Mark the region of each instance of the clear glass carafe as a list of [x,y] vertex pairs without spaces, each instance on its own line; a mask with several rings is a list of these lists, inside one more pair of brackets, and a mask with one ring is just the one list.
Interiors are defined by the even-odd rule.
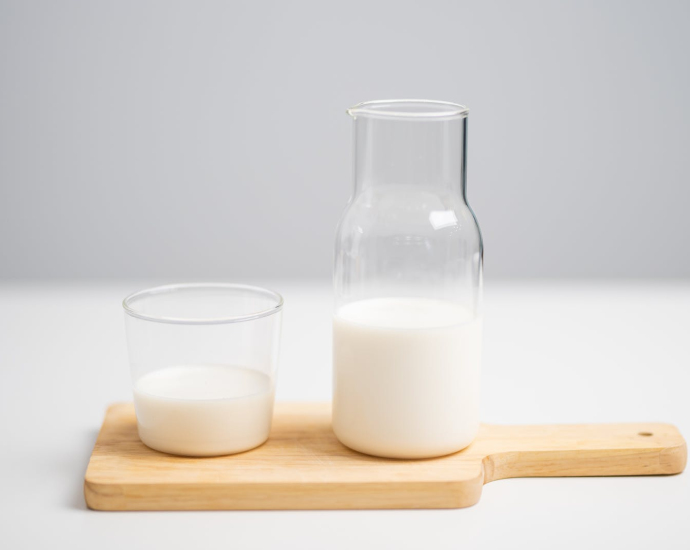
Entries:
[[335,285],[333,430],[340,441],[349,448],[372,455],[399,458],[437,457],[457,451],[472,443],[479,426],[479,391],[482,329],[482,240],[477,221],[466,200],[466,159],[467,109],[460,105],[438,101],[395,100],[362,103],[348,110],[354,125],[354,191],[340,222],[336,236],[334,281]]

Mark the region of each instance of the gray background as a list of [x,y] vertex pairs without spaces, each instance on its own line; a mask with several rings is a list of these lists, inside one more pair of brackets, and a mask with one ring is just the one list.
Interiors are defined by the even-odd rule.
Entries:
[[484,231],[488,277],[690,277],[688,151],[690,144],[690,62],[690,2],[312,2],[0,2],[0,278],[98,277],[233,278],[329,277],[334,229],[351,189],[351,127],[344,108],[363,100],[390,98],[429,98],[462,102],[470,107],[469,197]]

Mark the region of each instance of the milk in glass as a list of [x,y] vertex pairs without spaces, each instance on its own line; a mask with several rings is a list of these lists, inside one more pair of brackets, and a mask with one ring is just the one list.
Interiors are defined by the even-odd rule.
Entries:
[[266,441],[270,432],[274,398],[274,386],[269,376],[257,370],[225,365],[183,365],[163,368],[142,376],[136,383],[134,389],[134,400],[140,438],[144,444],[158,451],[189,456],[210,456],[236,453],[256,447]]

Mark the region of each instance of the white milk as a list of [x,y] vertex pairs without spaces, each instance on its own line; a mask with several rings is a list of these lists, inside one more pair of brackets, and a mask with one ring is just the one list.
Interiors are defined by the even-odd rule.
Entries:
[[372,455],[397,458],[419,458],[445,455],[460,450],[470,444],[476,435],[479,425],[479,394],[482,326],[481,319],[473,319],[471,312],[451,302],[413,298],[385,298],[353,302],[339,309],[334,319],[334,379],[333,430],[343,444],[355,450]]
[[140,378],[134,386],[134,398],[139,435],[143,443],[156,450],[173,454],[192,456],[211,456],[235,453],[251,449],[266,441],[271,425],[274,391],[271,379],[267,374],[254,370],[232,366],[212,365],[194,365],[190,366],[174,366],[155,371]]

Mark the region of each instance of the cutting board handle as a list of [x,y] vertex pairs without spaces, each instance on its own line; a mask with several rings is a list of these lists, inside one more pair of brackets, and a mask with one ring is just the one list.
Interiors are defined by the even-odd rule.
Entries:
[[687,462],[687,449],[685,441],[677,428],[670,424],[654,423],[631,423],[627,424],[504,426],[490,426],[491,438],[480,442],[486,448],[486,457],[483,461],[485,483],[500,479],[518,477],[642,475],[675,474],[682,472]]

